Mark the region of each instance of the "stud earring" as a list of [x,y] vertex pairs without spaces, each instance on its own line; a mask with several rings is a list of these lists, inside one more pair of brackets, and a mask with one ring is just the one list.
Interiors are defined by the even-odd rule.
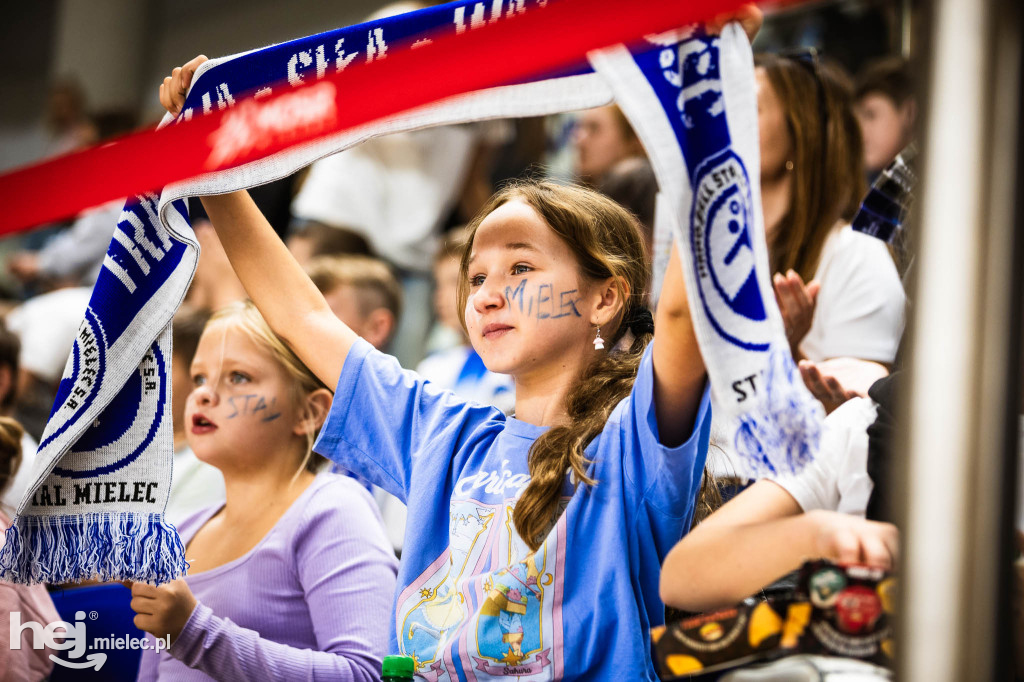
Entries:
[[602,338],[599,325],[596,331],[596,335],[593,341],[594,346],[595,350],[603,350],[605,347],[604,339]]
[[788,171],[792,171],[794,168],[794,164],[792,160],[787,160],[785,163],[785,169]]

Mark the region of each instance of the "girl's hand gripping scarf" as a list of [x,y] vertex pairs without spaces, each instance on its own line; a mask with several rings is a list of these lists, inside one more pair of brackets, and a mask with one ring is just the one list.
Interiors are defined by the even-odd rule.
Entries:
[[[577,67],[556,75],[454,97],[248,163],[130,199],[120,217],[71,355],[35,462],[34,485],[20,505],[0,556],[0,578],[16,582],[66,582],[94,577],[162,583],[184,573],[186,566],[181,540],[163,518],[172,476],[172,428],[170,410],[170,323],[195,271],[198,251],[183,198],[233,191],[280,179],[318,159],[380,134],[500,117],[535,116],[603,105],[615,94],[650,152],[664,194],[661,215],[688,227],[677,228],[700,342],[718,401],[733,406],[739,448],[769,469],[797,467],[810,456],[818,419],[812,398],[799,385],[770,292],[755,178],[747,178],[745,168],[758,168],[749,46],[735,30],[728,54],[742,82],[724,87],[718,76],[718,39],[695,38],[681,45],[685,68],[680,82],[675,43],[659,39],[630,53],[624,48],[594,57],[595,70]],[[285,112],[256,110],[243,93],[255,93],[256,99],[271,90],[312,83],[330,71],[377,59],[440,30],[458,34],[514,14],[539,11],[549,0],[507,0],[491,3],[463,0],[203,63],[195,75],[181,117],[200,116],[216,108],[237,111],[238,126],[227,126],[216,145],[226,157],[259,143],[259,125],[317,126],[318,86],[302,89],[303,107]],[[747,113],[741,124],[721,115],[724,104]],[[352,93],[352,106],[359,106],[361,93]]]
[[747,38],[736,23],[728,25],[719,38],[696,31],[648,38],[655,49],[643,52],[614,48],[590,56],[596,71],[607,79],[618,102],[646,148],[659,181],[656,265],[663,273],[673,234],[682,259],[691,313],[717,408],[726,411],[735,450],[749,461],[754,471],[765,473],[797,472],[812,458],[817,449],[824,410],[804,386],[791,355],[770,282],[760,198],[758,124],[752,55]]

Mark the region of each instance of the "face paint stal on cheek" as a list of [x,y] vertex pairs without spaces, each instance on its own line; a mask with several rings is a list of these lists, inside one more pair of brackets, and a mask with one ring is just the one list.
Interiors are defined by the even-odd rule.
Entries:
[[239,417],[257,417],[263,422],[271,422],[281,417],[281,412],[276,409],[277,403],[277,396],[272,396],[268,402],[264,396],[257,394],[248,394],[244,395],[227,397],[227,402],[234,411],[225,418],[232,419]]

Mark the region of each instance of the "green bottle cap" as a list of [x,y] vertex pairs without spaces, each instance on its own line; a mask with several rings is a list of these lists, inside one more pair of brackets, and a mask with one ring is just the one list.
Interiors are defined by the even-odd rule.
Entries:
[[384,658],[382,668],[382,674],[384,678],[407,678],[411,680],[415,671],[414,661],[412,657],[397,655],[389,655]]

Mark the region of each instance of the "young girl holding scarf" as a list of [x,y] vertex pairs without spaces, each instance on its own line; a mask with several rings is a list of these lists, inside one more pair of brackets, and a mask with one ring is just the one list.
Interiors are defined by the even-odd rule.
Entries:
[[[461,296],[468,336],[490,370],[510,373],[517,383],[515,417],[437,389],[357,337],[334,316],[244,193],[204,200],[245,286],[271,323],[324,382],[338,387],[316,450],[408,502],[409,513],[390,649],[416,657],[419,673],[431,679],[486,678],[518,673],[521,679],[607,679],[622,668],[654,680],[648,631],[664,619],[657,587],[661,559],[689,527],[702,475],[710,420],[703,366],[690,323],[678,262],[671,271],[658,310],[658,340],[651,343],[652,322],[641,310],[648,270],[641,232],[634,219],[610,200],[586,189],[524,184],[498,194],[473,224],[469,248],[463,256]],[[629,346],[615,349],[625,336]]]
[[134,583],[131,602],[137,626],[159,638],[169,635],[173,643],[167,652],[144,651],[139,680],[291,680],[296,679],[377,680],[387,640],[388,612],[395,583],[396,562],[369,493],[351,477],[317,472],[323,462],[309,449],[330,405],[331,395],[271,331],[252,304],[238,302],[215,314],[204,330],[191,366],[193,386],[185,411],[189,443],[198,458],[221,469],[226,484],[226,502],[193,515],[178,526],[190,564],[188,576],[159,587]]
[[[316,450],[408,502],[409,516],[394,612],[391,651],[414,657],[418,675],[429,680],[475,680],[514,676],[519,680],[657,678],[650,656],[650,627],[663,623],[664,607],[657,592],[661,560],[689,528],[697,502],[707,450],[710,414],[704,367],[692,326],[680,262],[673,251],[654,321],[643,305],[650,269],[641,229],[631,214],[595,191],[543,183],[521,183],[498,192],[472,223],[461,264],[460,309],[469,339],[489,370],[512,375],[517,390],[513,416],[442,392],[371,347],[337,319],[244,191],[202,199],[238,276],[269,324],[324,383],[338,388]],[[204,56],[174,71],[161,87],[161,102],[172,114],[179,112],[194,72]],[[761,14],[749,8],[748,35],[757,31]]]

